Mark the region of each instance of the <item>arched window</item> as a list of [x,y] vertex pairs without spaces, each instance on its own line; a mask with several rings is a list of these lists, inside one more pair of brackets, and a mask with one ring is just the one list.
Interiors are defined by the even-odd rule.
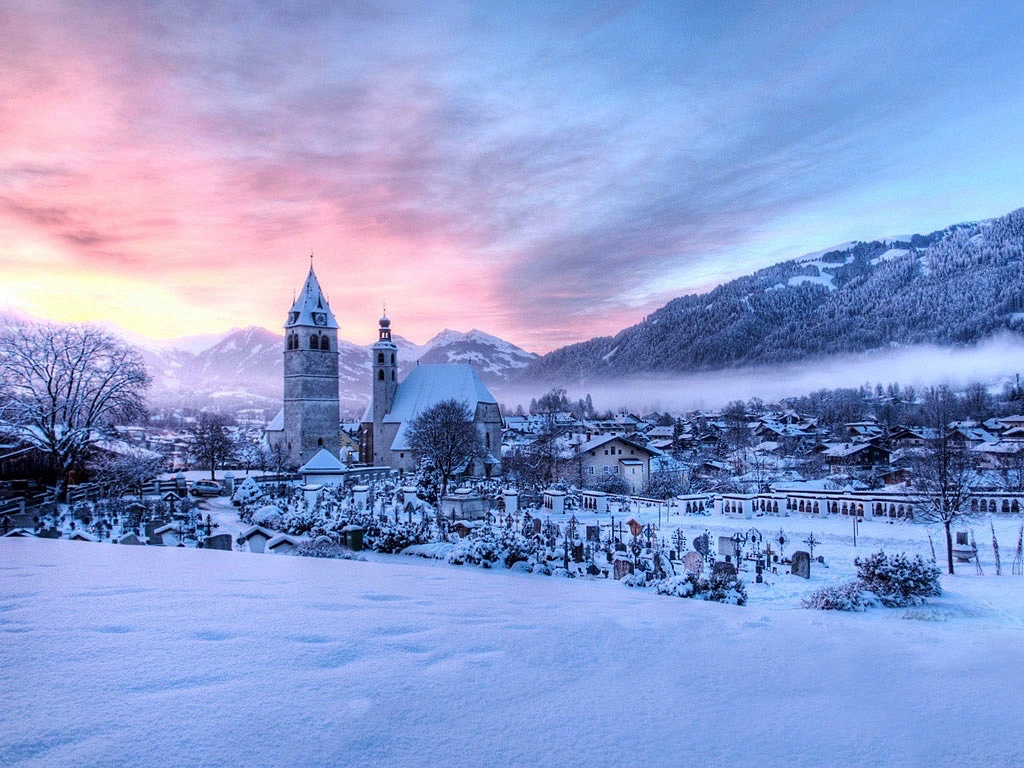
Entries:
[[320,349],[326,351],[330,351],[330,339],[326,336],[322,336],[320,343]]
[[318,336],[314,335],[310,337],[310,349],[319,349],[319,342],[317,337]]
[[319,438],[318,441],[318,447],[323,447],[324,443],[324,442],[323,438]]
[[392,369],[391,376],[391,380],[394,381],[396,380],[396,372],[393,370]]
[[390,357],[390,359],[391,365],[395,365],[396,362],[395,355],[393,352]]
[[293,338],[290,334],[286,340],[286,349],[290,350],[293,349]]
[[378,355],[377,360],[378,364],[384,364],[385,360],[384,354],[382,353],[378,353]]
[[384,372],[382,369],[378,371],[378,380],[380,381],[384,381],[385,379]]

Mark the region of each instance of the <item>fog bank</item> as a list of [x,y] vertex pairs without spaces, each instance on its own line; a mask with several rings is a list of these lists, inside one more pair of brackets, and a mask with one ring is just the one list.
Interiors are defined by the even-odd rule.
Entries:
[[[794,364],[741,368],[674,376],[650,375],[596,383],[563,383],[572,401],[590,394],[597,410],[662,411],[679,412],[718,407],[735,400],[748,400],[755,397],[771,402],[825,388],[855,387],[865,383],[893,383],[918,387],[945,384],[956,387],[976,380],[998,388],[1024,369],[1024,340],[1012,334],[1001,334],[975,346],[955,349],[927,345],[833,357]],[[494,388],[497,399],[512,408],[521,403],[524,407],[551,387],[532,388]]]

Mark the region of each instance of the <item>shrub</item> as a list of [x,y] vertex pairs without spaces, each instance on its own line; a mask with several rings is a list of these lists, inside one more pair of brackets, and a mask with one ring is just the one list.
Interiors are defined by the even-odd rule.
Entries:
[[747,596],[745,586],[739,576],[734,574],[713,574],[707,583],[707,590],[701,597],[706,600],[741,606],[746,604]]
[[742,606],[746,603],[747,595],[744,583],[737,575],[729,575],[723,574],[713,575],[708,579],[702,579],[693,574],[687,574],[669,577],[656,583],[655,588],[658,594],[687,598],[693,598]]
[[680,597],[684,598],[693,597],[697,591],[698,577],[690,572],[683,575],[669,577],[656,583],[655,588],[658,594]]
[[636,571],[625,576],[621,579],[621,583],[629,587],[647,587],[647,580],[646,573],[637,569]]
[[374,531],[369,545],[377,552],[388,554],[399,552],[409,546],[427,543],[429,538],[419,525],[404,523],[380,525],[379,530]]
[[810,609],[850,611],[862,611],[876,603],[871,594],[864,591],[863,584],[859,581],[854,581],[849,583],[822,588],[801,600],[802,607]]
[[904,554],[888,556],[883,552],[879,552],[862,559],[858,558],[854,561],[858,571],[858,577],[864,590],[875,594],[881,603],[888,607],[900,607],[922,604],[924,598],[941,595],[941,587],[939,582],[940,570],[934,565],[926,563],[918,554],[911,558]]
[[288,554],[296,556],[365,561],[366,558],[334,542],[320,539],[316,541],[303,541]]

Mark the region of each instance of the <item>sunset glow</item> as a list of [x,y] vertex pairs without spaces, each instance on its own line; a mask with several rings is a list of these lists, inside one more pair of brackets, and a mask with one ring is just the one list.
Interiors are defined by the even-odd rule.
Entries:
[[253,324],[277,330],[314,253],[316,269],[348,340],[367,344],[385,301],[399,334],[420,343],[442,328],[480,328],[535,351],[618,331],[671,298],[837,242],[940,228],[958,221],[995,216],[1024,205],[1024,48],[1024,6],[1018,3],[624,3],[409,4],[0,2],[0,304],[59,321],[99,321],[156,339],[210,333]]

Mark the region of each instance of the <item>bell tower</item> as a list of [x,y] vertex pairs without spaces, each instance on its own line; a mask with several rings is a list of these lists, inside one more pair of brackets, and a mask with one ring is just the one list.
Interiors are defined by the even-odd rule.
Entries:
[[284,372],[284,398],[283,407],[284,427],[283,446],[287,451],[289,467],[298,468],[323,448],[336,457],[340,455],[340,418],[338,358],[338,324],[321,289],[311,262],[307,278],[288,315],[285,327]]
[[[392,340],[391,321],[385,314],[379,320],[378,340],[371,348],[371,367],[373,379],[372,394],[372,403],[373,433],[375,437],[381,435],[384,417],[391,411],[398,385],[397,378],[398,364],[397,347]],[[389,459],[383,455],[384,449],[389,448],[378,440],[374,442],[372,463],[379,466],[390,464]]]

